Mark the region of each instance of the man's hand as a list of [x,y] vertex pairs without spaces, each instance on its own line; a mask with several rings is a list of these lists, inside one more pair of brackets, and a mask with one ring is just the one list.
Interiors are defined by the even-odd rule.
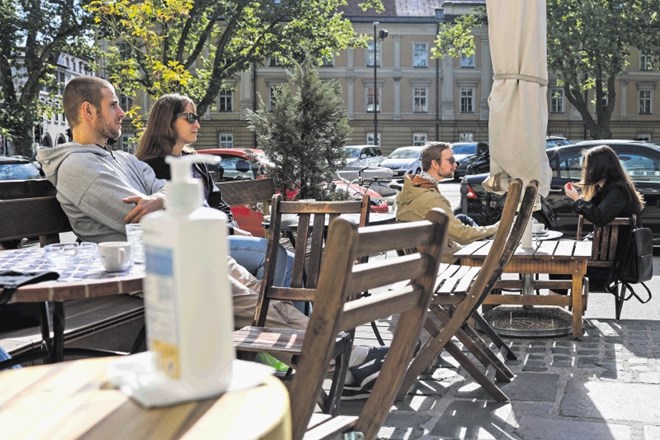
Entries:
[[154,195],[150,196],[133,196],[122,199],[123,202],[129,204],[133,203],[136,206],[128,213],[124,219],[125,223],[138,223],[147,214],[164,208],[164,195]]
[[234,235],[248,236],[252,236],[253,235],[249,232],[245,230],[239,229],[241,228],[233,227]]

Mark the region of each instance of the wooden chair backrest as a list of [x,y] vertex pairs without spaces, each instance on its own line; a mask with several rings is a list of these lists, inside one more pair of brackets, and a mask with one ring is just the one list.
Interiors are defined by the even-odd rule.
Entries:
[[28,237],[39,237],[41,246],[59,241],[59,233],[72,231],[68,218],[61,208],[56,198],[56,191],[52,184],[46,180],[38,179],[36,180],[6,181],[0,182],[0,240],[10,240]]
[[230,206],[246,204],[253,204],[263,202],[267,206],[275,192],[275,190],[272,178],[219,182],[215,184],[220,188],[222,195],[224,201]]
[[[330,350],[339,332],[350,330],[362,324],[400,314],[389,351],[372,391],[352,429],[362,432],[368,440],[374,438],[388,414],[413,353],[415,343],[420,334],[430,301],[446,235],[447,215],[439,209],[433,209],[423,221],[364,227],[359,228],[343,218],[335,219],[330,226],[323,263],[317,289],[318,295],[305,335],[302,351],[290,389],[294,440],[301,439],[306,431],[330,361]],[[394,289],[349,301],[358,292],[391,285]],[[410,247],[412,245],[419,249],[418,253],[402,256],[390,256],[393,250]],[[358,258],[389,251],[387,258],[354,264]]]
[[[605,226],[594,226],[593,230],[592,247],[592,254],[587,266],[596,267],[609,268],[614,266],[619,237],[620,226],[634,227],[635,221],[634,217],[617,217]],[[577,234],[577,239],[580,240],[584,238],[584,226],[592,223],[585,219],[581,214],[578,219]]]
[[[317,285],[328,225],[336,218],[343,214],[359,214],[359,227],[368,224],[369,212],[369,195],[364,195],[362,200],[340,201],[283,201],[280,194],[273,196],[265,264],[266,268],[256,309],[253,325],[258,326],[264,325],[270,300],[277,299],[295,301],[314,301],[314,293]],[[273,286],[274,273],[278,255],[277,249],[282,233],[282,218],[284,214],[297,215],[298,223],[296,233],[292,279],[290,287],[279,287]]]

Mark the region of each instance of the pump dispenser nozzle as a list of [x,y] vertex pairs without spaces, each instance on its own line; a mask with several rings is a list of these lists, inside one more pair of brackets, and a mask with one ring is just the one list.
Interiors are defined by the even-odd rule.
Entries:
[[170,165],[171,173],[171,179],[166,186],[166,195],[165,206],[167,210],[175,214],[188,214],[203,205],[204,198],[202,185],[199,179],[193,178],[192,171],[192,163],[198,163],[217,164],[221,159],[216,156],[200,154],[193,154],[180,157],[169,156],[164,159]]

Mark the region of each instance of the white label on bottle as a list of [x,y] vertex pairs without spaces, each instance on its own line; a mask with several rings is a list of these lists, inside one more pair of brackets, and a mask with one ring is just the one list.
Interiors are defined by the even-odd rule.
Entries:
[[146,320],[149,349],[156,354],[157,368],[172,379],[180,379],[181,369],[179,343],[179,324],[177,320],[176,307],[175,283],[173,275],[173,254],[172,249],[153,246],[145,246],[146,266],[145,289]]

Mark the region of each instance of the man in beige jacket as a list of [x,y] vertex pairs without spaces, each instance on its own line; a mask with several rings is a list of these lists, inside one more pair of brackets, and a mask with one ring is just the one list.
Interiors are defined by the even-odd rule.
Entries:
[[454,253],[463,245],[494,235],[500,222],[490,226],[477,226],[472,219],[466,216],[458,217],[454,215],[450,203],[441,193],[438,187],[440,181],[447,178],[453,178],[457,165],[450,144],[439,142],[428,143],[422,152],[421,159],[423,171],[418,175],[405,175],[403,188],[396,199],[397,209],[396,217],[398,221],[411,221],[422,220],[431,209],[438,207],[443,209],[449,217],[449,227],[447,237],[446,251],[443,255],[443,262],[450,263],[455,262]]

